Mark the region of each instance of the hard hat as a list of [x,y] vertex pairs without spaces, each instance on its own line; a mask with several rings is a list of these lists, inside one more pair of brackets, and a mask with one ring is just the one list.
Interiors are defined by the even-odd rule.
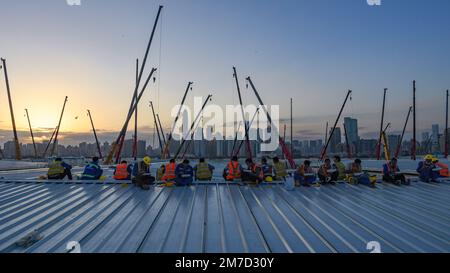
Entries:
[[426,161],[431,160],[429,161],[433,160],[433,156],[431,155],[426,155],[425,158],[425,160],[428,160]]
[[434,162],[438,162],[440,160],[436,157],[433,157],[432,161]]
[[146,165],[150,165],[152,160],[151,159],[150,157],[146,156],[146,158],[145,156],[143,160]]
[[270,177],[266,177],[266,180],[265,178],[266,182],[273,182],[273,178],[269,176]]

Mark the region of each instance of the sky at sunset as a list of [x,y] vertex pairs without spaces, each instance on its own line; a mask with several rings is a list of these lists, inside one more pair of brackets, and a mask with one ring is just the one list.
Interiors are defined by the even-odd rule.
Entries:
[[[232,68],[237,67],[242,86],[244,104],[257,102],[250,89],[245,88],[245,77],[250,75],[266,104],[280,105],[282,122],[289,117],[289,98],[294,97],[295,137],[301,139],[324,138],[325,123],[334,121],[348,89],[353,90],[353,98],[343,115],[358,118],[362,137],[374,137],[379,128],[383,88],[389,88],[386,118],[392,125],[391,134],[401,130],[409,107],[412,103],[412,81],[417,80],[418,96],[418,129],[431,131],[431,125],[437,123],[444,128],[445,90],[450,88],[450,23],[449,18],[450,0],[383,0],[381,6],[371,7],[363,0],[173,0],[162,1],[142,0],[81,0],[82,6],[68,6],[65,0],[0,0],[0,57],[6,58],[17,125],[21,143],[30,142],[24,108],[29,108],[32,123],[39,141],[49,137],[58,120],[65,95],[69,98],[61,129],[62,144],[73,144],[83,141],[94,142],[86,109],[91,110],[102,142],[112,140],[117,134],[125,119],[134,89],[135,75],[135,59],[143,57],[159,4],[165,5],[151,50],[146,74],[153,67],[158,68],[155,83],[151,83],[139,106],[140,138],[150,141],[153,129],[153,120],[148,102],[153,99],[166,129],[172,126],[171,109],[180,102],[188,81],[196,83],[187,103],[192,106],[194,96],[213,94],[213,102],[222,105],[238,103]],[[11,123],[3,71],[0,75],[0,144],[12,139]]]

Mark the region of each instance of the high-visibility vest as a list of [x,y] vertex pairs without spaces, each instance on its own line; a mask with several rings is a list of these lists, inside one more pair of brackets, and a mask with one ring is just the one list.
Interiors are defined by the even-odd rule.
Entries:
[[208,163],[202,162],[204,163],[200,163],[197,165],[196,178],[201,180],[206,179],[211,179],[212,175],[212,173],[209,167]]
[[303,163],[297,170],[297,174],[301,176],[305,176],[306,173],[313,173],[313,169],[310,167],[306,167]]
[[162,176],[162,181],[170,181],[175,179],[176,177],[175,173],[176,165],[175,163],[170,163],[165,166],[165,172],[163,178]]
[[449,167],[446,164],[438,162],[438,163],[434,164],[438,167],[442,169],[442,170],[439,171],[440,176],[445,177],[449,177],[450,175],[449,171]]
[[240,167],[239,163],[235,161],[232,161],[228,163],[228,171],[227,180],[232,180],[241,178]]
[[164,167],[161,167],[157,169],[157,175],[156,180],[158,181],[162,181],[162,179],[164,175]]
[[287,176],[287,172],[286,169],[285,164],[281,163],[283,162],[277,162],[279,163],[275,163],[274,165],[276,176],[282,178],[282,177],[286,177]]
[[62,166],[62,162],[58,161],[54,161],[56,162],[51,163],[49,167],[48,174],[48,176],[59,175],[64,173],[65,172],[65,168]]
[[127,171],[128,165],[126,164],[121,164],[116,167],[116,171],[114,177],[112,177],[116,180],[124,180],[128,179],[129,175],[128,170]]

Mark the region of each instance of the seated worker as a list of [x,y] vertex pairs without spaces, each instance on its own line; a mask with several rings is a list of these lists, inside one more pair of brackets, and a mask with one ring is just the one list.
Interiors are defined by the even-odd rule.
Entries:
[[288,174],[287,173],[286,166],[283,162],[282,163],[278,157],[274,157],[273,160],[274,171],[275,179],[276,180],[278,181],[283,180],[285,181]]
[[156,180],[158,181],[162,181],[163,175],[164,177],[165,170],[165,166],[166,165],[162,164],[161,165],[157,170]]
[[103,171],[100,166],[99,163],[99,158],[97,157],[93,157],[92,162],[86,165],[84,169],[84,171],[81,177],[81,180],[99,180],[101,177],[103,173]]
[[439,177],[443,178],[447,178],[450,176],[449,169],[448,165],[445,164],[440,162],[438,158],[433,158],[433,163],[438,170],[436,171]]
[[176,166],[175,159],[171,159],[169,163],[165,166],[165,170],[164,174],[162,178],[162,181],[168,182],[171,181],[173,182],[174,181],[176,177],[175,172]]
[[337,170],[332,168],[331,161],[328,157],[320,167],[318,173],[319,178],[322,184],[328,184],[335,185],[337,181],[339,175]]
[[353,163],[350,163],[348,167],[347,172],[350,176],[350,183],[353,181],[359,184],[365,185],[370,187],[375,188],[376,184],[376,180],[372,182],[368,173],[363,171],[362,165],[362,161],[360,159],[356,159]]
[[127,161],[123,161],[118,165],[117,165],[115,169],[113,178],[116,180],[130,180],[131,178],[132,169],[132,165],[128,165]]
[[72,176],[71,172],[72,166],[66,163],[61,158],[57,157],[51,164],[50,162],[49,169],[47,175],[48,179],[51,180],[61,180],[65,178],[67,176],[69,180],[72,180]]
[[251,182],[259,184],[260,183],[264,180],[264,174],[263,174],[261,166],[253,162],[253,160],[249,158],[246,161],[247,168],[242,172],[242,181],[245,182]]
[[334,156],[333,160],[334,162],[333,167],[338,171],[337,180],[341,181],[346,179],[346,168],[345,164],[341,161],[341,157],[339,156]]
[[150,168],[151,166],[151,158],[147,156],[143,158],[143,160],[136,163],[133,168],[133,172],[132,182],[137,186],[144,190],[148,190],[150,189],[150,185],[154,183],[156,179],[151,174]]
[[398,162],[396,158],[393,158],[391,161],[383,165],[383,181],[385,182],[392,183],[396,185],[404,184],[408,184],[407,182],[404,174],[400,173],[400,170],[398,166]]
[[205,158],[200,158],[199,162],[194,168],[194,176],[196,180],[201,181],[211,181],[213,176],[213,173],[215,169],[215,167],[211,165],[206,162]]
[[237,156],[234,156],[227,165],[228,166],[224,169],[223,176],[226,181],[230,181],[231,182],[235,180],[236,179],[241,179],[241,175],[243,170],[241,165],[239,164]]
[[268,162],[266,158],[262,158],[261,165],[261,170],[263,174],[263,177],[264,181],[269,182],[273,182],[274,178],[273,172],[273,168]]
[[302,186],[309,187],[315,182],[317,178],[311,166],[311,162],[309,160],[305,160],[303,164],[300,166],[298,168],[294,175],[295,185],[298,187]]
[[176,177],[175,181],[177,186],[188,186],[192,185],[194,177],[194,172],[193,168],[190,164],[189,160],[185,159],[182,164],[179,164],[176,168],[175,173]]
[[417,171],[419,173],[420,181],[428,183],[433,182],[437,182],[438,174],[434,171],[435,167],[435,166],[432,161],[433,160],[433,156],[431,155],[427,155],[424,161],[420,162],[418,166]]

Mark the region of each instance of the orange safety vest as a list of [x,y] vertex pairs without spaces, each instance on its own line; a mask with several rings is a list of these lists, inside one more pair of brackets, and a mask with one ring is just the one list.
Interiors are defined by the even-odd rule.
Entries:
[[442,169],[442,170],[439,171],[440,176],[445,177],[449,177],[450,175],[449,171],[449,167],[446,164],[438,162],[438,163],[434,164],[438,167]]
[[228,163],[228,171],[227,180],[232,180],[241,178],[240,167],[239,163],[234,161],[232,161]]
[[165,172],[163,178],[162,176],[162,181],[171,181],[175,179],[176,177],[175,173],[176,165],[175,163],[170,163],[165,166]]
[[116,180],[124,180],[128,179],[129,175],[129,174],[127,170],[127,164],[120,164],[116,167],[116,171],[115,174],[113,178]]

